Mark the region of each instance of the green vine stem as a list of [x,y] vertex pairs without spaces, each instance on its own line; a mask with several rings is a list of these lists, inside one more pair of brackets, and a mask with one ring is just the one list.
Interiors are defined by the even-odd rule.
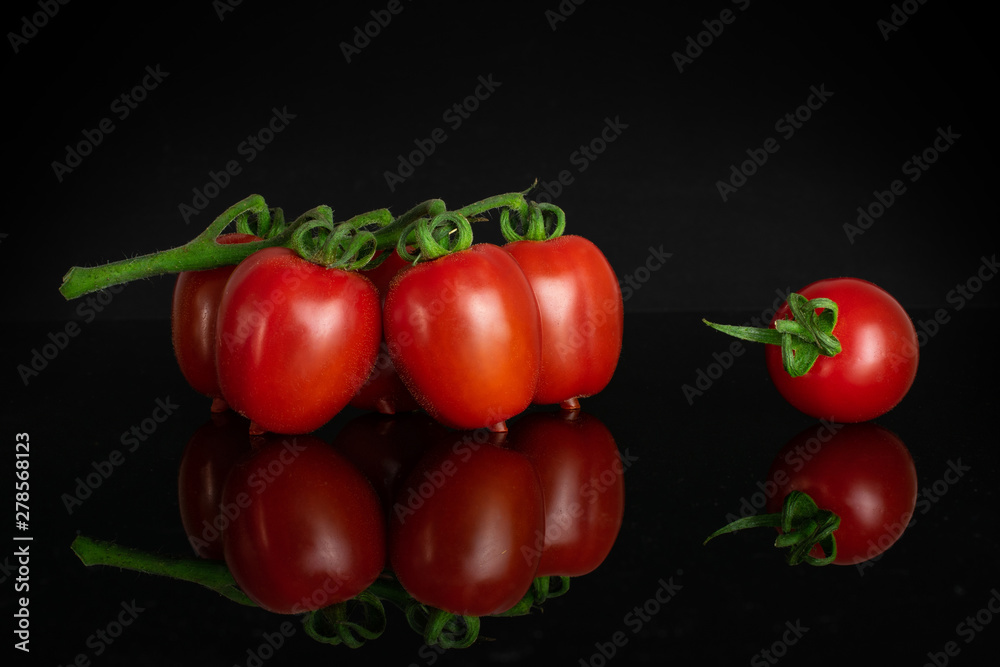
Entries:
[[[478,216],[491,210],[513,211],[524,218],[528,217],[529,205],[524,196],[529,191],[508,193],[487,198],[450,212],[441,199],[426,200],[394,219],[388,209],[379,209],[356,216],[342,223],[334,223],[332,209],[326,206],[315,207],[286,225],[282,209],[270,209],[261,195],[252,195],[228,208],[194,239],[179,247],[92,267],[73,266],[64,276],[60,291],[66,299],[72,299],[115,285],[164,274],[207,269],[236,264],[261,249],[271,247],[286,247],[294,250],[305,259],[324,266],[356,270],[373,266],[378,261],[380,251],[425,242],[419,258],[428,259],[464,249],[471,243],[471,228],[466,233],[465,227]],[[218,244],[217,237],[233,222],[238,232],[258,235],[263,240],[238,244]],[[549,205],[537,204],[540,210]]]
[[703,319],[705,324],[719,331],[743,340],[781,346],[784,369],[793,377],[800,377],[810,370],[820,355],[831,357],[843,351],[840,341],[832,334],[838,320],[839,307],[834,301],[824,298],[807,299],[800,294],[791,293],[787,303],[794,319],[779,319],[774,322],[774,328],[747,327],[717,324]]
[[[306,631],[313,639],[324,643],[341,644],[355,648],[382,635],[387,624],[383,601],[391,603],[404,613],[410,626],[421,635],[427,644],[450,648],[467,647],[477,641],[481,622],[478,617],[458,615],[425,605],[415,600],[390,573],[384,573],[354,599],[305,613],[302,620]],[[104,565],[198,584],[243,605],[257,606],[236,584],[224,562],[191,557],[185,558],[162,555],[122,546],[112,542],[78,535],[70,547],[86,566]],[[564,594],[569,588],[569,577],[537,578],[518,604],[497,616],[505,617],[527,615],[546,599]]]
[[270,229],[270,212],[261,196],[251,195],[228,209],[197,237],[183,246],[95,267],[72,267],[64,276],[60,291],[67,300],[118,284],[167,273],[212,268],[237,263],[259,249],[281,245],[289,239],[291,227],[268,239],[244,244],[223,245],[215,242],[221,231],[237,218],[245,218],[248,213],[268,221],[257,226]]
[[[778,528],[782,531],[775,540],[775,547],[790,549],[786,559],[789,565],[796,565],[804,562],[816,566],[828,565],[836,560],[837,548],[834,533],[840,525],[840,517],[829,510],[821,510],[808,494],[798,491],[792,491],[785,498],[781,511],[777,513],[752,516],[738,519],[709,535],[704,544],[721,535],[749,528],[765,527]],[[817,544],[825,554],[823,558],[814,557],[811,553]]]
[[73,551],[86,566],[103,565],[177,579],[198,584],[216,592],[240,604],[251,606],[258,606],[239,589],[227,567],[222,562],[192,558],[181,558],[159,555],[80,535],[70,544]]

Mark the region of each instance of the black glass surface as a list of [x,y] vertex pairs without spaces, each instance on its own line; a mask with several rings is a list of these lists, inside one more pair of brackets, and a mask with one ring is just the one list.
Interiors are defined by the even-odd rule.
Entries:
[[[201,3],[194,5],[8,2],[3,73],[9,116],[4,135],[4,213],[0,221],[2,412],[8,528],[0,557],[3,665],[446,665],[821,664],[984,665],[1000,645],[1000,577],[997,573],[996,205],[994,24],[975,10],[935,2],[786,7],[755,2],[671,3],[652,9],[597,2],[489,3]],[[445,653],[426,646],[392,607],[384,636],[359,649],[322,645],[307,637],[299,620],[243,606],[192,584],[105,567],[85,567],[69,548],[80,534],[166,555],[192,556],[178,510],[177,474],[185,444],[209,416],[209,402],[186,386],[170,346],[171,277],[157,277],[68,302],[56,291],[66,270],[182,245],[230,205],[255,192],[291,217],[324,203],[338,219],[385,206],[397,213],[434,196],[455,208],[494,194],[524,190],[537,178],[536,199],[550,199],[567,213],[567,231],[593,240],[610,260],[625,296],[625,341],[615,379],[582,407],[609,428],[626,460],[624,521],[606,562],[528,617],[484,619],[478,644]],[[703,540],[733,516],[761,506],[770,464],[783,445],[818,422],[787,405],[771,384],[758,346],[730,358],[730,341],[700,321],[743,323],[767,312],[787,293],[820,278],[847,275],[865,278],[889,290],[908,311],[920,335],[920,366],[913,388],[899,406],[875,421],[903,441],[915,463],[919,491],[912,523],[886,553],[866,566],[788,567],[767,529]],[[30,518],[22,531],[17,525],[17,437],[30,440]],[[317,433],[330,442],[359,411],[349,408]],[[495,217],[475,225],[475,240],[502,243]],[[15,649],[21,624],[30,628],[30,654]]]
[[[553,664],[601,664],[605,652],[622,664],[661,664],[664,659],[730,664],[788,655],[788,664],[833,660],[856,661],[859,643],[865,645],[865,659],[917,665],[952,646],[968,660],[991,652],[996,591],[993,504],[997,457],[989,423],[997,402],[985,373],[969,374],[947,351],[996,321],[994,310],[968,309],[924,345],[918,379],[902,404],[876,422],[896,433],[913,455],[920,489],[913,521],[896,544],[872,563],[856,566],[788,567],[765,532],[729,535],[703,546],[701,541],[761,490],[774,455],[797,433],[818,423],[789,407],[769,383],[759,349],[738,357],[702,395],[689,402],[682,389],[729,344],[703,327],[697,314],[628,315],[623,356],[611,386],[582,405],[610,429],[627,460],[625,521],[611,554],[595,572],[573,580],[570,591],[526,618],[484,618],[481,633],[488,641],[443,655],[425,645],[393,608],[385,635],[357,650],[318,644],[304,634],[298,619],[243,607],[195,585],[103,567],[85,568],[68,548],[77,533],[163,554],[192,555],[178,514],[177,471],[185,443],[208,416],[208,401],[187,388],[173,358],[166,322],[99,322],[29,386],[47,400],[22,402],[3,418],[7,433],[30,433],[32,485],[30,560],[32,659],[44,654],[49,664],[69,664],[80,655],[96,664],[246,664],[284,637],[268,664],[364,664],[493,664],[522,661]],[[12,341],[23,344],[44,339],[51,327],[25,326]],[[140,427],[161,402],[172,413],[146,435]],[[348,409],[318,433],[329,441],[357,411]],[[76,487],[97,469],[112,471],[88,492]],[[8,554],[5,585],[15,582],[18,563]],[[121,615],[130,624],[115,638],[115,623]],[[119,465],[107,467],[111,450],[121,452]],[[142,434],[137,445],[127,433],[135,424]]]

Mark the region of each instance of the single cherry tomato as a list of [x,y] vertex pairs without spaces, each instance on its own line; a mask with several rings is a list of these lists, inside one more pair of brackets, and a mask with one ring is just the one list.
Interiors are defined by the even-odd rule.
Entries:
[[290,614],[314,610],[352,598],[369,586],[381,573],[385,560],[385,540],[384,521],[375,492],[365,477],[330,445],[312,436],[281,437],[270,434],[250,458],[232,468],[224,490],[224,506],[233,508],[231,521],[224,534],[225,560],[238,586],[258,605],[272,612]]
[[591,396],[605,388],[613,376],[621,350],[623,334],[623,300],[617,277],[607,260],[596,245],[581,236],[565,235],[554,239],[542,241],[520,240],[503,246],[515,258],[531,285],[538,304],[541,321],[542,354],[539,380],[533,402],[539,404],[573,403],[577,398]]
[[[874,423],[840,424],[827,422],[804,430],[787,443],[773,460],[768,479],[774,483],[776,491],[767,501],[767,512],[779,512],[785,497],[792,491],[800,491],[812,498],[818,508],[830,511],[840,517],[840,526],[835,532],[837,554],[834,564],[853,565],[878,556],[896,542],[911,519],[915,508],[918,484],[915,466],[909,451],[897,435]],[[824,556],[817,546],[815,555]]]
[[217,348],[220,388],[232,408],[251,419],[257,430],[285,433],[306,433],[319,428],[345,407],[370,374],[375,361],[381,333],[381,324],[378,293],[370,281],[354,272],[322,267],[300,258],[293,250],[269,247],[253,254],[238,265],[227,283],[219,309]]
[[513,449],[527,456],[539,474],[545,507],[545,530],[538,532],[532,548],[542,553],[536,576],[579,576],[593,571],[606,559],[619,533],[624,513],[624,463],[609,429],[595,417],[578,411],[556,413],[533,413],[520,418],[511,428],[508,438]]
[[[381,342],[376,362],[368,379],[349,403],[353,406],[365,410],[375,410],[384,414],[393,414],[416,410],[419,406],[406,387],[396,371],[384,339]],[[373,282],[384,304],[390,282],[397,273],[409,265],[396,251],[389,251],[384,261],[372,269],[359,272]]]
[[461,251],[406,268],[392,280],[384,309],[386,340],[393,363],[413,396],[426,411],[447,426],[463,429],[490,427],[502,430],[504,421],[530,406],[537,385],[541,353],[539,310],[530,285],[512,256],[495,245],[477,244]]
[[[842,350],[834,356],[819,355],[811,369],[800,377],[793,377],[783,368],[781,347],[767,344],[765,351],[767,369],[779,393],[793,406],[808,415],[840,422],[859,422],[874,419],[896,406],[908,392],[916,376],[919,348],[915,329],[909,315],[890,294],[870,282],[855,278],[836,278],[814,282],[797,292],[807,299],[824,298],[834,301],[840,310],[832,334],[839,340]],[[775,313],[774,321],[791,319],[791,312],[787,303]]]
[[250,446],[248,433],[249,421],[229,410],[212,413],[210,420],[204,424],[192,435],[183,452],[178,475],[178,501],[182,524],[195,553],[203,558],[223,560],[223,545],[222,536],[229,519],[222,510],[222,497],[224,485],[230,469],[248,453]]
[[526,456],[494,443],[505,434],[489,434],[483,431],[450,434],[448,439],[433,447],[415,467],[398,494],[389,523],[390,565],[402,585],[417,601],[455,614],[478,616],[502,613],[517,604],[532,585],[539,561],[539,552],[530,548],[544,524],[543,499],[537,473]]
[[[214,410],[219,411],[224,410],[221,391],[218,383],[215,346],[217,315],[223,291],[235,265],[206,270],[182,272],[178,275],[173,294],[171,321],[172,340],[176,358],[182,373],[189,384],[195,391],[216,400]],[[221,234],[216,241],[220,244],[234,244],[261,240],[253,234]]]

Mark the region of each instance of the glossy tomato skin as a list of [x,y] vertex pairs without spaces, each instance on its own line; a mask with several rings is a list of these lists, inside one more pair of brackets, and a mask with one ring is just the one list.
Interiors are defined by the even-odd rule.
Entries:
[[[221,398],[222,394],[218,384],[215,345],[217,314],[225,285],[236,266],[227,266],[200,271],[186,271],[178,274],[173,294],[171,317],[172,340],[176,358],[182,373],[191,387],[199,393],[212,398]],[[261,239],[251,234],[234,234],[219,235],[217,242],[221,244],[232,244],[252,242]]]
[[196,430],[185,447],[178,472],[178,503],[182,522],[190,544],[199,557],[216,560],[223,560],[223,545],[222,536],[228,520],[221,508],[224,485],[230,469],[250,451],[250,440],[248,435],[249,421],[237,414],[228,410],[211,414],[211,419]]
[[621,528],[624,512],[624,462],[610,431],[594,416],[578,411],[564,411],[559,413],[532,413],[521,418],[512,426],[508,437],[514,449],[528,457],[539,474],[545,509],[545,531],[537,533],[533,549],[542,552],[536,576],[580,576],[594,571],[608,556]]
[[251,255],[236,268],[225,287],[220,307],[216,344],[221,388],[231,407],[252,420],[260,430],[281,433],[307,433],[319,428],[345,407],[369,375],[374,364],[381,334],[378,295],[372,283],[357,273],[322,267],[308,262],[287,248],[268,248]]
[[[530,548],[544,524],[542,493],[536,471],[525,456],[483,438],[484,430],[453,434],[427,452],[411,473],[397,495],[390,520],[389,551],[391,566],[400,583],[417,601],[455,614],[481,616],[500,613],[513,607],[531,587],[538,565],[538,553]],[[490,438],[503,438],[503,434],[492,434]]]
[[[908,392],[915,378],[918,364],[918,343],[914,326],[908,314],[892,296],[872,283],[857,278],[838,278],[816,281],[798,292],[808,299],[823,297],[831,299],[839,305],[839,315],[833,333],[841,343],[842,351],[833,357],[819,356],[814,365],[805,375],[793,378],[783,369],[780,346],[767,345],[765,351],[768,372],[779,393],[793,406],[810,416],[840,422],[859,422],[874,419],[896,406]],[[774,320],[792,318],[787,303],[777,311]]]
[[[830,510],[841,518],[841,525],[834,533],[838,552],[833,564],[854,565],[878,556],[896,542],[911,519],[915,508],[918,482],[914,463],[908,449],[894,433],[873,423],[843,424],[825,422],[804,430],[787,443],[774,459],[769,475],[776,491],[767,501],[767,513],[780,512],[785,496],[794,489],[808,494],[820,509]],[[824,556],[817,546],[812,555]]]
[[460,429],[491,427],[525,410],[531,403],[537,385],[541,353],[540,323],[537,305],[530,285],[511,255],[493,244],[476,244],[466,250],[407,268],[392,279],[384,310],[386,340],[394,365],[419,405],[443,424]]
[[225,560],[240,588],[261,607],[275,613],[292,614],[321,608],[353,597],[369,586],[383,570],[386,544],[383,518],[377,496],[366,478],[330,445],[313,436],[282,436],[268,435],[251,457],[233,467],[226,483],[223,502],[235,515],[224,534]]
[[517,261],[532,287],[538,304],[541,322],[542,353],[539,380],[533,402],[537,404],[555,404],[572,399],[594,395],[605,388],[614,374],[622,347],[623,331],[623,299],[617,277],[604,255],[591,241],[579,236],[567,235],[544,241],[517,241],[503,246]]
[[[395,368],[383,337],[376,362],[368,379],[351,400],[350,405],[365,410],[374,410],[384,414],[394,414],[416,410],[419,406],[406,387]],[[373,269],[360,272],[372,282],[378,291],[383,304],[391,281],[397,273],[410,265],[396,251],[389,251],[386,259]]]

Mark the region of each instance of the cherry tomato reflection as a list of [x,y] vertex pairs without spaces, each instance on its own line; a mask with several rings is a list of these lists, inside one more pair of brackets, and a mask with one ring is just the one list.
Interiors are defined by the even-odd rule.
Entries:
[[197,555],[204,558],[221,560],[223,556],[222,533],[226,519],[221,514],[222,491],[229,469],[250,449],[249,432],[249,420],[231,411],[216,413],[192,435],[183,452],[178,478],[178,498],[181,520],[189,541]]
[[[897,435],[875,423],[840,424],[823,422],[804,430],[789,441],[777,454],[771,466],[766,511],[770,513],[780,512],[785,495],[795,490],[808,494],[820,509],[830,510],[840,517],[841,523],[835,533],[837,556],[833,564],[850,565],[867,561],[882,554],[898,540],[911,520],[915,507],[918,483],[914,463],[909,451]],[[817,545],[811,554],[822,558],[823,551]]]
[[508,442],[512,448],[525,454],[533,463],[541,480],[545,506],[545,527],[543,535],[538,535],[534,548],[543,550],[537,576],[579,576],[593,571],[606,559],[622,526],[624,510],[624,463],[612,435],[605,425],[592,415],[577,411],[529,413],[511,425]]

